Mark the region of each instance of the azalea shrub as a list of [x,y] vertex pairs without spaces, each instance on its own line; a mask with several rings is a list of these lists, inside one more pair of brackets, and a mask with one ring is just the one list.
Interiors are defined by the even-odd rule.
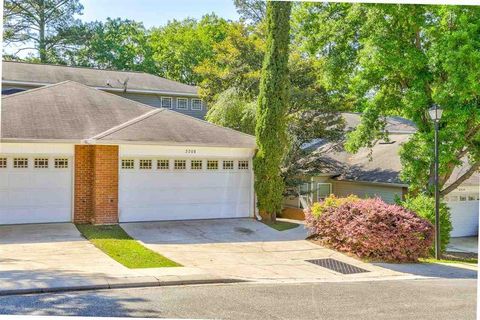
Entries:
[[[425,195],[419,195],[415,197],[411,196],[400,202],[402,206],[417,213],[421,217],[425,218],[433,224],[435,223],[435,200],[433,197],[429,197]],[[440,203],[439,213],[440,217],[440,231],[441,251],[445,252],[447,246],[450,240],[450,234],[452,230],[451,216],[449,209],[445,203]],[[435,254],[434,253],[434,245],[432,244],[430,251],[431,255]]]
[[[434,229],[432,224],[426,219],[420,217],[412,211],[398,205],[387,204],[378,198],[370,199],[361,199],[354,197],[347,198],[326,199],[323,204],[320,214],[318,214],[318,205],[305,210],[306,225],[312,235],[324,245],[333,249],[351,254],[363,259],[371,261],[402,262],[416,261],[422,257],[427,257],[434,238]],[[333,204],[329,206],[325,205],[327,200]]]

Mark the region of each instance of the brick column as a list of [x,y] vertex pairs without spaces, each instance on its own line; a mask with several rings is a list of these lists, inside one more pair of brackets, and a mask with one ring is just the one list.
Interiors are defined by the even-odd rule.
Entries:
[[75,179],[74,188],[74,223],[84,224],[89,223],[93,223],[94,212],[93,207],[93,189],[94,169],[93,165],[94,149],[94,145],[75,145],[74,174],[74,181]]
[[118,223],[118,146],[94,145],[77,145],[75,148],[75,173],[74,218],[74,223],[113,224]]
[[114,224],[118,223],[118,175],[119,171],[118,164],[118,146],[96,145],[94,151],[94,180],[93,189],[94,199],[93,203],[95,215],[94,224]]

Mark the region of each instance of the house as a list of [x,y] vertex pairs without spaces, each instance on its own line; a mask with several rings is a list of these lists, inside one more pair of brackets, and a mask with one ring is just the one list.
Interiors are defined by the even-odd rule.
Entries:
[[[46,80],[53,76],[49,75],[35,81],[44,85],[2,97],[0,137],[0,224],[64,222],[106,224],[139,221],[250,217],[254,216],[254,204],[252,158],[256,149],[254,137],[229,129],[220,127],[168,109],[149,106],[105,89],[92,87],[100,83],[83,84],[73,81],[65,81],[49,85]],[[12,73],[8,66],[5,74],[11,78]],[[85,69],[65,68],[78,70],[85,75]],[[130,84],[140,83],[132,77]],[[53,70],[43,65],[44,70]]]
[[152,106],[166,108],[201,119],[205,117],[207,110],[199,96],[197,87],[184,84],[141,72],[105,70],[89,68],[58,65],[3,61],[2,66],[2,96],[26,90],[70,80]]
[[[300,196],[286,196],[284,202],[285,211],[289,215],[301,215],[299,210],[308,203],[320,201],[332,193],[340,198],[353,194],[363,198],[370,197],[379,197],[388,203],[394,203],[397,198],[401,198],[407,193],[408,185],[401,181],[399,175],[402,168],[399,153],[402,144],[406,142],[416,130],[415,124],[407,120],[399,117],[387,117],[386,122],[386,129],[389,137],[388,141],[378,141],[371,149],[363,148],[356,154],[347,153],[342,147],[336,148],[321,141],[315,141],[306,147],[316,150],[310,158],[303,160],[304,178],[307,182],[299,187]],[[452,237],[478,235],[478,220],[480,174],[478,172],[445,198],[446,203],[450,207],[453,227]],[[352,113],[343,113],[346,124],[346,130],[353,130],[360,122],[360,114]],[[462,174],[463,167],[452,174],[452,180]]]

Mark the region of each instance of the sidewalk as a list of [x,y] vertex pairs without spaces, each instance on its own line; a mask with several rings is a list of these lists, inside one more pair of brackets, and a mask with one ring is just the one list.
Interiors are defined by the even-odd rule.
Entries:
[[20,272],[15,270],[7,271],[0,271],[0,296],[4,295],[68,291],[121,288],[138,287],[168,286],[177,285],[200,284],[225,283],[240,282],[240,280],[220,278],[207,274],[196,268],[178,267],[174,268],[138,269],[129,275],[119,276],[103,274],[97,273],[85,274],[72,272],[70,273],[63,270],[33,270],[26,272]]
[[171,285],[180,284],[231,282],[231,280],[213,276],[198,268],[186,267],[135,269],[130,269],[125,267],[109,257],[80,235],[74,224],[46,224],[44,225],[30,225],[0,226],[0,295],[12,294],[76,290],[99,289],[125,287]]

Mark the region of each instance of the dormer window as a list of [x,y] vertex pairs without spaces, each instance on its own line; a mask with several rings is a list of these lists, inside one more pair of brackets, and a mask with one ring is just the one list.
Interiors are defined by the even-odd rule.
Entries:
[[192,104],[191,108],[192,110],[196,110],[201,111],[203,108],[202,101],[199,99],[192,99]]
[[186,98],[178,98],[177,101],[177,109],[182,110],[187,110],[188,108],[188,99]]
[[161,107],[168,109],[172,109],[172,98],[170,97],[162,97],[161,100]]

